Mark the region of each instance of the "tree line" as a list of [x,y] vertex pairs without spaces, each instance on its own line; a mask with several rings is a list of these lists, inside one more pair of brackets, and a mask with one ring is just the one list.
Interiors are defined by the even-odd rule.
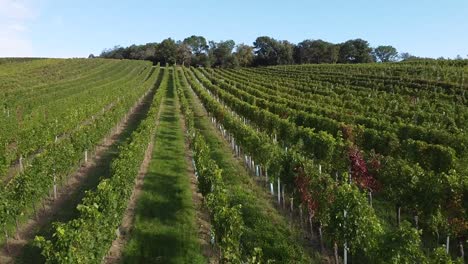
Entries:
[[[392,62],[401,59],[409,59],[415,57],[407,53],[402,53],[400,57],[395,47],[389,45],[372,48],[367,40],[359,39],[353,39],[337,44],[321,40],[305,40],[297,44],[292,43],[286,40],[279,40],[266,36],[257,37],[252,46],[244,44],[236,44],[233,40],[219,41],[221,42],[208,41],[202,36],[194,35],[178,41],[171,38],[165,39],[159,43],[149,43],[142,45],[132,45],[128,47],[115,46],[114,48],[104,50],[99,57],[103,58],[149,60],[156,64],[167,65],[185,65],[209,67],[235,67],[279,65],[313,63],[358,63],[381,62]],[[91,53],[90,57],[95,57]]]

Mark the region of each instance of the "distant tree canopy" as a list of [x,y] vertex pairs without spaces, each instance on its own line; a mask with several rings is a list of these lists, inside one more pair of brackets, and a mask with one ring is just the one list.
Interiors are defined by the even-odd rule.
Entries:
[[254,60],[254,64],[259,66],[268,65],[272,65],[293,64],[294,62],[293,55],[294,45],[287,41],[279,41],[273,38],[266,36],[261,36],[256,39],[254,43],[254,52],[256,56]]
[[177,54],[178,48],[176,42],[170,38],[164,40],[160,43],[156,47],[155,57],[154,55],[155,61],[156,61],[160,62],[163,66],[167,64],[172,65],[176,63]]
[[374,55],[377,61],[382,62],[388,62],[395,61],[398,57],[398,53],[396,49],[392,46],[378,46],[378,47],[374,49]]
[[254,60],[254,54],[253,47],[244,44],[240,44],[236,46],[236,52],[233,54],[236,56],[238,64],[243,67],[251,66]]
[[232,52],[235,46],[235,42],[232,40],[228,40],[226,41],[222,41],[217,43],[213,41],[209,41],[209,57],[211,58],[212,66],[217,67],[237,67],[238,63],[237,58]]
[[305,40],[299,43],[295,46],[294,55],[295,62],[299,64],[308,63],[337,63],[340,46],[335,44],[324,41],[319,39],[320,40]]
[[367,41],[360,39],[355,39],[353,40],[349,40],[344,43],[340,45],[338,60],[339,63],[366,63],[373,62],[372,49]]
[[244,44],[236,44],[233,40],[219,41],[208,41],[202,36],[191,35],[180,42],[170,38],[165,39],[159,43],[149,43],[142,45],[132,45],[128,47],[115,46],[114,48],[104,50],[99,57],[103,58],[149,60],[155,64],[168,65],[178,64],[188,66],[217,67],[240,67],[313,63],[352,63],[389,62],[401,59],[406,60],[415,57],[403,52],[399,57],[397,50],[391,46],[379,46],[373,49],[366,40],[360,39],[349,40],[343,43],[335,44],[320,39],[314,40],[307,39],[297,44],[292,43],[286,40],[279,40],[266,36],[260,36],[254,41],[252,46]]

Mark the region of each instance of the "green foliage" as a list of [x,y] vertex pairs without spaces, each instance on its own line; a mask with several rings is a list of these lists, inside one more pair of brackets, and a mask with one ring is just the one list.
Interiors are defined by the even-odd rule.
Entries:
[[340,63],[366,63],[374,61],[371,55],[372,49],[367,41],[360,39],[356,39],[350,40],[344,43],[340,44],[340,47],[338,61]]
[[396,49],[392,46],[379,46],[374,49],[373,53],[376,58],[379,62],[388,62],[395,61],[398,57],[398,53]]
[[235,46],[235,42],[232,40],[228,40],[226,41],[222,41],[217,43],[211,41],[210,44],[210,53],[209,53],[212,58],[212,66],[217,67],[236,67],[240,64],[237,60],[237,58],[232,52]]
[[250,46],[244,44],[240,44],[236,46],[236,50],[234,54],[236,56],[239,66],[244,67],[251,66],[253,62],[254,58],[253,48]]
[[299,64],[309,63],[313,63],[317,64],[322,63],[336,63],[338,59],[339,46],[319,39],[320,40],[305,40],[297,44],[295,48],[294,54],[295,62]]
[[66,223],[55,223],[54,233],[50,241],[42,237],[36,237],[35,241],[41,249],[47,263],[100,263],[115,237],[115,231],[119,225],[133,189],[134,182],[144,156],[148,143],[155,131],[156,123],[155,121],[165,88],[159,87],[147,116],[139,125],[136,131],[132,133],[130,140],[120,147],[120,152],[118,156],[112,163],[112,177],[101,181],[95,190],[87,192],[81,203],[77,207],[79,213],[78,217]]
[[265,36],[261,36],[256,39],[254,43],[254,49],[256,56],[255,61],[255,65],[272,65],[293,64],[293,44],[285,40],[281,41]]
[[[94,72],[87,69],[88,60],[77,60],[70,62],[72,67],[82,66],[84,71],[89,74],[84,79],[68,76],[65,82],[54,85],[43,85],[40,90],[47,93],[41,95],[44,100],[56,100],[55,96],[61,96],[62,89],[69,93],[71,97],[57,102],[50,110],[56,109],[57,118],[62,115],[63,120],[44,124],[42,117],[36,120],[30,112],[31,122],[26,126],[17,128],[17,132],[21,134],[29,130],[35,131],[42,129],[48,132],[41,134],[31,134],[22,138],[29,144],[28,148],[19,147],[17,156],[33,154],[28,165],[24,164],[24,171],[11,178],[2,188],[2,194],[0,198],[0,204],[5,205],[0,212],[0,218],[4,225],[12,225],[20,216],[25,215],[34,204],[48,196],[54,184],[54,176],[56,185],[65,180],[67,175],[72,171],[76,170],[76,166],[82,162],[85,150],[91,151],[109,132],[122,118],[141,96],[153,86],[158,74],[147,63],[123,61],[124,62],[98,60],[88,63],[102,65],[103,81]],[[42,97],[35,98],[34,90],[17,90],[31,95],[29,107],[39,112],[41,107],[37,105]],[[124,68],[128,79],[120,79],[116,76]],[[56,63],[64,67],[69,63],[65,60],[52,63],[54,69]],[[62,135],[61,139],[56,142],[52,141],[53,135]],[[109,78],[117,78],[121,83],[109,83]],[[65,68],[63,73],[70,74],[69,69]],[[95,91],[94,96],[89,96],[90,91]],[[15,97],[9,97],[11,104]],[[95,82],[98,88],[92,87]],[[98,85],[104,81],[104,86]],[[39,153],[32,154],[33,150]],[[47,72],[49,68],[42,69]],[[109,69],[110,73],[104,73]],[[36,63],[41,61],[32,61]],[[51,76],[52,80],[56,79]]]
[[378,263],[428,263],[426,258],[421,250],[421,243],[420,232],[414,228],[406,221],[402,223],[400,228],[385,234],[380,242],[379,250]]
[[[456,116],[446,112],[439,118],[428,102],[434,96],[440,97],[441,106],[449,112],[451,92],[460,93],[459,85],[442,84],[455,90],[437,92],[441,87],[434,82],[424,81],[424,85],[434,85],[434,92],[425,90],[421,80],[429,77],[421,75],[421,71],[431,71],[426,68],[413,72],[410,67],[388,64],[384,66],[313,65],[299,66],[282,66],[253,69],[220,70],[200,69],[190,69],[185,71],[190,84],[208,110],[236,140],[245,154],[250,156],[259,164],[268,169],[270,181],[279,176],[283,183],[292,186],[298,168],[309,160],[322,165],[323,175],[317,175],[317,167],[308,170],[306,175],[310,180],[309,192],[319,205],[313,220],[326,227],[325,236],[344,234],[349,238],[355,235],[359,239],[349,239],[363,248],[352,249],[353,254],[363,254],[368,261],[378,249],[382,230],[372,209],[365,221],[379,230],[365,229],[358,225],[352,227],[361,233],[345,233],[338,224],[330,225],[338,213],[330,211],[335,204],[335,174],[340,182],[347,182],[348,159],[344,158],[347,144],[352,142],[362,148],[369,170],[379,181],[378,188],[391,203],[384,204],[403,208],[403,218],[418,216],[418,226],[427,234],[446,234],[448,222],[457,227],[456,234],[464,234],[466,227],[463,206],[464,196],[459,188],[450,191],[451,182],[457,182],[450,172],[454,168],[459,168],[466,173],[464,147],[466,135],[460,128],[467,126],[457,121],[438,126],[449,114],[451,121]],[[366,211],[367,194],[360,194],[361,198],[347,199],[362,206],[357,208]],[[414,96],[411,102],[407,102],[408,95],[425,97],[421,104]],[[457,134],[445,133],[445,126],[450,126]],[[385,222],[386,231],[392,231],[391,223]],[[361,237],[362,233],[372,238],[368,241]],[[420,109],[417,113],[411,112],[413,108]],[[273,167],[279,173],[270,173]],[[297,189],[289,187],[293,194]],[[467,186],[459,183],[452,186]],[[381,196],[377,194],[380,203]]]
[[183,43],[189,45],[191,49],[195,56],[202,54],[202,53],[207,51],[209,47],[206,40],[203,36],[197,36],[193,35],[189,37],[188,37],[183,40]]
[[464,260],[460,258],[453,260],[451,258],[446,252],[446,248],[444,247],[436,247],[428,259],[430,264],[463,264]]
[[244,224],[241,212],[242,207],[240,204],[232,206],[223,182],[222,171],[211,157],[210,149],[203,136],[194,128],[194,116],[183,91],[181,87],[185,86],[185,83],[180,79],[176,70],[174,76],[178,95],[180,99],[181,106],[181,110],[185,117],[185,122],[187,126],[188,137],[194,152],[194,161],[198,182],[198,187],[205,200],[210,213],[214,230],[215,239],[222,252],[222,257],[221,261],[224,263],[241,263],[242,256],[240,242],[243,232]]
[[161,63],[162,66],[168,65],[172,65],[176,62],[176,58],[177,46],[174,40],[170,38],[164,40],[159,44],[157,45],[155,55],[155,60]]
[[348,184],[344,184],[339,186],[335,189],[333,202],[329,206],[330,221],[326,227],[326,231],[330,234],[331,240],[343,245],[346,242],[351,252],[361,251],[365,252],[369,252],[373,250],[377,247],[378,237],[382,232],[381,225],[375,214],[373,209],[369,205],[367,200],[365,194],[361,193],[356,186]]

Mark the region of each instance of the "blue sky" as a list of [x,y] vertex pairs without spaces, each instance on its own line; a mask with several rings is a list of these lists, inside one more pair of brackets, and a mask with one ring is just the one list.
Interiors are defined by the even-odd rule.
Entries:
[[182,39],[193,34],[200,35],[215,41],[232,39],[238,43],[252,44],[257,36],[266,35],[279,39],[286,39],[295,43],[308,39],[321,39],[336,43],[355,38],[362,38],[368,40],[372,46],[387,44],[395,46],[399,50],[419,56],[440,57],[454,57],[459,54],[463,57],[468,57],[468,0],[334,0],[286,1],[266,0],[248,1],[244,0],[230,1],[211,0],[199,1],[178,0],[154,1],[135,0],[131,1],[85,0],[0,0],[0,56],[79,57],[87,57],[90,53],[99,54],[103,49],[118,45],[143,44],[149,42],[158,42],[167,37]]

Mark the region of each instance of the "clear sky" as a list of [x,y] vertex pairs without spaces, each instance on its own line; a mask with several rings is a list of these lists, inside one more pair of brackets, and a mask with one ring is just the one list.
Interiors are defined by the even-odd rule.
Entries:
[[355,38],[362,38],[368,40],[372,46],[387,44],[395,46],[398,50],[420,56],[437,57],[441,56],[454,58],[458,54],[466,58],[468,54],[468,0],[311,0],[307,1],[251,0],[224,1],[206,0],[202,1],[176,0],[133,1],[105,0],[0,0],[0,56],[73,57],[87,57],[90,53],[99,54],[103,49],[118,45],[143,44],[149,42],[158,42],[167,37],[182,39],[193,34],[202,36],[215,41],[232,39],[237,43],[251,44],[257,36],[265,35],[296,43],[306,39],[321,39],[336,43]]

